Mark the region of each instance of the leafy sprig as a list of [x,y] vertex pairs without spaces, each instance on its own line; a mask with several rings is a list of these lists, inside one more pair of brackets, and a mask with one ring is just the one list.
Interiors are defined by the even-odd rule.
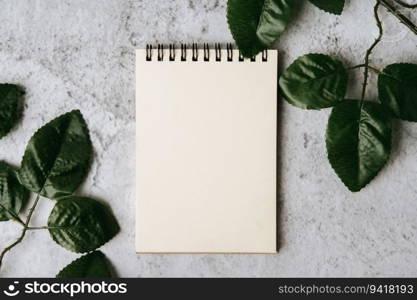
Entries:
[[[92,252],[114,237],[119,232],[119,225],[108,207],[94,199],[74,195],[74,193],[87,175],[92,155],[92,148],[87,125],[80,111],[74,110],[58,117],[40,128],[30,139],[27,146],[19,169],[15,169],[5,163],[0,163],[0,221],[15,220],[22,226],[22,231],[17,240],[5,248],[0,254],[0,268],[6,254],[16,246],[22,242],[28,231],[47,229],[51,237],[56,243],[70,251],[78,253],[89,253],[71,264],[58,274],[58,277],[80,277],[84,275],[91,277],[109,276],[107,258],[100,252]],[[30,226],[30,221],[42,196],[57,201],[49,216],[47,225],[36,227]],[[29,210],[27,217],[23,221],[20,216],[22,209],[27,203],[30,192],[36,193],[35,200]]]
[[[346,67],[336,58],[322,54],[308,54],[298,58],[285,70],[279,80],[279,86],[283,97],[290,104],[303,109],[322,109],[332,107],[326,131],[326,145],[329,162],[343,183],[353,192],[359,191],[373,179],[385,165],[389,158],[391,150],[391,124],[393,118],[410,121],[417,121],[417,64],[396,63],[386,67],[382,70],[371,65],[370,62],[373,51],[382,40],[384,32],[383,23],[379,15],[379,10],[382,5],[413,33],[417,35],[417,26],[407,17],[389,0],[374,0],[375,4],[373,12],[379,33],[377,38],[366,51],[363,63],[350,67]],[[349,71],[363,68],[363,83],[360,97],[353,100],[345,100]],[[308,0],[313,4],[329,13],[342,14],[345,0]],[[370,72],[377,73],[378,79],[379,102],[367,101],[367,90]],[[245,55],[250,45],[238,42],[244,40],[248,33],[243,30],[237,31],[234,25],[236,20],[229,17],[230,28],[240,50]],[[229,0],[228,11],[229,16],[240,15],[235,2]],[[410,4],[402,0],[395,0],[397,5],[414,10],[417,5]],[[264,49],[271,46],[273,42],[271,37],[270,43],[263,43]],[[275,23],[271,16],[268,20],[270,25]],[[271,1],[261,1],[266,6],[270,5]],[[281,4],[287,1],[272,1]],[[248,4],[253,0],[243,1]],[[286,19],[286,26],[291,21]],[[276,16],[278,21],[282,16]],[[240,10],[245,9],[241,5]],[[251,55],[256,54],[252,50]]]

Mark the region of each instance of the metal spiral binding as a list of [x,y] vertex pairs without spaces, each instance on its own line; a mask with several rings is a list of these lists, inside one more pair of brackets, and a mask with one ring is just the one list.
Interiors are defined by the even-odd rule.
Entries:
[[[196,42],[191,45],[191,51],[188,51],[187,44],[180,44],[180,53],[179,57],[180,61],[187,61],[187,55],[191,53],[191,61],[198,62],[196,61],[202,60],[207,62],[211,60],[210,56],[211,52],[210,50],[212,49],[208,43],[204,43],[202,49],[198,45]],[[170,44],[166,47],[162,44],[158,44],[155,50],[158,52],[156,57],[157,61],[164,61],[165,57],[164,56],[167,48],[169,52],[166,53],[168,57],[168,61],[175,61],[179,53],[177,52],[175,44]],[[222,61],[222,44],[218,43],[214,43],[214,59],[217,63]],[[226,50],[227,56],[225,60],[228,62],[234,62],[234,53],[232,44],[228,43],[226,46]],[[146,61],[152,61],[154,49],[152,45],[148,44],[146,47]],[[268,61],[268,50],[263,50],[260,56],[262,62]],[[239,50],[239,54],[236,61],[242,62],[246,60]],[[255,62],[258,56],[255,56],[249,59],[251,62]],[[201,49],[203,54],[202,59],[198,57],[201,53],[200,49]]]
[[164,55],[164,45],[160,44],[158,44],[158,61],[163,61]]
[[216,43],[215,46],[215,57],[216,61],[221,61],[221,45],[220,43]]
[[175,61],[175,46],[174,44],[170,44],[169,47],[169,60],[171,61]]
[[187,48],[186,44],[181,44],[181,61],[186,61]]
[[231,44],[227,44],[227,61],[231,62],[232,60],[233,62],[233,45]]
[[193,43],[192,46],[192,61],[198,61],[198,47],[196,43]]
[[146,48],[146,59],[147,61],[151,61],[152,59],[152,45],[147,45]]

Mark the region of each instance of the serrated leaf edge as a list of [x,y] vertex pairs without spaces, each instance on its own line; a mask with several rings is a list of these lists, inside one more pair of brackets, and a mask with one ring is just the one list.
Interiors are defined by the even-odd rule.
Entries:
[[[28,141],[20,164],[21,166],[23,165],[23,161],[26,159],[28,154],[26,150],[27,146],[34,136],[46,126],[57,119],[60,118],[70,115],[74,113],[79,114],[84,122],[83,126],[86,131],[87,131],[88,141],[91,147],[92,147],[92,143],[90,135],[90,132],[85,119],[84,118],[80,110],[79,109],[75,109],[60,115],[50,120],[46,123],[37,129],[31,136]],[[29,190],[23,183],[21,179],[21,176],[22,168],[20,168],[17,173],[18,180],[23,186]],[[88,164],[85,177],[86,177],[91,168],[92,158],[92,156],[90,155]],[[41,194],[43,190],[43,187],[40,191],[36,192],[37,191],[32,191],[32,192]],[[50,177],[47,173],[46,178]],[[47,198],[51,200],[56,200],[58,199],[53,199]],[[72,194],[70,194],[66,196],[70,196]],[[46,197],[42,195],[42,196],[46,198],[48,197]],[[46,181],[45,179],[44,186]]]
[[[102,247],[108,243],[113,239],[114,239],[116,235],[121,231],[120,226],[115,216],[112,211],[108,211],[113,217],[117,223],[118,229],[116,233],[110,238],[97,246],[94,250],[84,251],[77,251],[70,249],[69,250],[68,244],[66,241],[63,243],[67,245],[67,247],[64,246],[59,243],[51,233],[49,229],[48,232],[53,241],[59,246],[71,252],[81,254],[87,254],[91,252],[93,252]],[[107,209],[111,209],[109,207],[100,201],[90,198],[91,199],[98,202],[102,205]],[[69,196],[64,196],[57,199],[63,199],[67,197],[69,198],[73,196],[74,195],[67,195]],[[69,228],[71,227],[69,226],[62,226],[62,229]],[[49,218],[51,214],[51,212],[48,217],[47,223],[49,227]],[[53,210],[58,203],[58,201],[57,201],[54,206]],[[81,196],[75,196],[78,197],[83,197]]]
[[[226,17],[229,30],[233,38],[233,39],[236,43],[236,44],[241,52],[242,52],[237,44],[237,40],[235,33],[231,30],[230,15],[229,11],[230,11],[229,5],[229,1],[227,2],[226,13]],[[248,58],[248,57],[253,56],[255,56],[261,52],[262,50],[259,51],[249,56],[246,56],[243,52],[242,55],[243,55]],[[258,42],[263,45],[265,47],[264,49],[268,48],[260,41]],[[265,0],[264,3],[262,10],[262,11],[264,10],[265,2],[268,0]],[[259,28],[259,24],[258,22],[257,28]]]
[[[360,191],[364,188],[368,186],[371,181],[377,177],[379,173],[383,170],[389,161],[391,156],[392,151],[392,147],[391,142],[388,151],[388,157],[387,161],[383,164],[381,168],[376,172],[374,176],[370,177],[369,181],[360,188],[357,190],[351,189],[339,175],[333,166],[330,160],[329,155],[327,144],[327,141],[328,131],[326,126],[325,140],[326,148],[327,160],[337,177],[349,191],[356,193]],[[343,101],[357,101],[359,100],[350,99],[346,99]],[[374,103],[376,102],[374,102],[365,100],[365,102]],[[391,140],[392,138],[392,127],[391,129]],[[338,105],[337,103],[337,105],[332,108],[334,108]],[[342,100],[339,104],[343,102]],[[378,104],[380,103],[375,103]],[[329,117],[330,119],[330,114]]]
[[91,254],[95,252],[97,252],[101,254],[106,259],[107,259],[106,255],[100,250],[97,250],[98,248],[95,250],[93,250],[89,252],[84,253],[83,255],[73,260],[65,266],[57,273],[55,277],[57,278],[61,278],[62,277],[58,277],[61,273],[71,265],[77,262],[86,256]]
[[[387,65],[381,72],[378,76],[377,85],[378,93],[379,95],[379,79],[381,75],[388,77],[396,81],[401,82],[398,78],[394,77],[390,74],[385,73],[385,71],[388,67],[393,66],[417,66],[417,64],[409,63],[392,63],[394,64]],[[396,119],[399,120],[408,122],[412,123],[416,123],[417,121],[417,120],[413,120],[409,118],[399,117],[393,114],[390,109],[386,108],[391,116]],[[379,97],[378,96],[378,103],[379,103],[385,107],[386,107],[384,103],[383,104]]]
[[[319,108],[311,108],[301,107],[296,105],[291,102],[290,101],[286,95],[286,94],[281,88],[280,81],[281,83],[281,77],[283,77],[284,73],[295,63],[300,59],[307,56],[314,56],[329,57],[338,62],[343,66],[345,71],[346,71],[346,69],[342,61],[339,59],[327,54],[312,52],[314,53],[308,53],[300,56],[295,59],[282,73],[278,80],[278,85],[280,93],[281,96],[285,99],[287,103],[294,107],[305,110],[316,111],[320,111],[324,109],[334,108],[334,107],[338,105],[346,99],[342,99],[335,103],[335,105]],[[335,74],[334,73],[321,77],[320,78],[320,79],[325,78],[330,75],[331,75]],[[346,96],[347,90],[347,85],[344,93]],[[349,76],[348,72],[346,72],[348,76]]]
[[12,217],[12,218],[0,220],[0,222],[6,222],[12,220],[17,217],[19,216],[19,214],[22,210],[27,204],[29,200],[30,196],[30,191],[22,184],[21,183],[18,174],[18,169],[4,161],[0,161],[0,166],[2,166],[14,174],[15,178],[17,181],[19,183],[26,193],[23,200],[22,199],[22,204],[18,212],[15,212],[5,206],[1,203],[0,202],[0,207],[9,213]]

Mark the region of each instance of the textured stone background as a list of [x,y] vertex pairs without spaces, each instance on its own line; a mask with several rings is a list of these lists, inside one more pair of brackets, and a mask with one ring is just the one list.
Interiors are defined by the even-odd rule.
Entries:
[[[134,49],[156,42],[232,42],[225,19],[226,0],[146,0],[138,1],[116,0],[0,0],[0,20],[0,81],[22,84],[27,90],[23,120],[12,133],[0,141],[1,158],[18,166],[26,144],[36,128],[63,112],[77,108],[81,109],[89,125],[96,155],[91,172],[80,194],[103,199],[110,203],[122,227],[122,232],[102,248],[122,276],[417,276],[417,164],[415,155],[417,148],[417,124],[396,122],[393,153],[387,166],[375,180],[359,194],[351,194],[341,183],[327,162],[324,141],[324,133],[329,111],[313,112],[298,110],[283,102],[280,106],[280,199],[281,249],[278,255],[138,255],[134,253]],[[335,55],[351,65],[361,63],[366,49],[377,33],[372,14],[373,0],[348,0],[346,9],[341,18],[326,14],[306,3],[294,23],[276,46],[281,52],[281,67],[285,67],[298,56],[310,52],[321,52]],[[0,276],[51,276],[77,256],[56,245],[44,230],[28,233],[26,239],[6,257]],[[416,38],[388,14],[383,13],[387,34],[386,39],[376,50],[371,63],[380,67],[393,62],[417,62]],[[9,222],[1,224],[0,246],[5,246],[16,238],[19,227]],[[32,225],[44,225],[53,202],[44,199],[37,211]],[[358,97],[361,75],[353,73],[350,97]],[[369,99],[376,97],[373,77],[369,91]]]

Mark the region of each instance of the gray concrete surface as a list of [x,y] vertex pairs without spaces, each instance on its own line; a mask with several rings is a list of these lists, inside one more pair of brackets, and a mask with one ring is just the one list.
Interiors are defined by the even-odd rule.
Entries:
[[[279,217],[281,248],[278,255],[137,255],[134,251],[134,135],[135,130],[134,101],[134,49],[156,42],[232,42],[225,18],[226,0],[144,0],[140,1],[114,0],[0,0],[0,82],[13,82],[23,85],[27,92],[23,121],[0,143],[1,158],[18,166],[26,144],[36,128],[61,113],[76,108],[80,108],[89,125],[95,151],[94,165],[80,193],[105,200],[110,204],[122,227],[122,232],[102,248],[121,276],[135,277],[186,276],[222,277],[239,276],[417,276],[417,124],[395,122],[393,154],[387,166],[373,182],[360,193],[352,194],[341,183],[327,162],[324,141],[324,133],[329,111],[314,112],[298,110],[283,102],[280,106],[280,176],[279,199],[282,209]],[[340,17],[322,13],[307,2],[298,14],[297,20],[275,46],[280,50],[281,67],[285,67],[298,56],[310,52],[332,53],[350,65],[361,63],[366,49],[378,33],[372,15],[373,0],[347,0],[346,12]],[[56,245],[45,231],[34,231],[6,257],[1,273],[2,277],[53,276],[67,263],[78,256]],[[386,38],[375,51],[372,61],[373,65],[380,67],[393,62],[417,62],[416,38],[393,18],[381,10],[386,26]],[[17,237],[19,226],[9,222],[1,224],[0,246],[5,246]],[[46,199],[41,202],[32,225],[44,225],[53,202]],[[362,74],[353,72],[349,97],[358,97]],[[375,80],[372,76],[368,99],[376,98]]]

